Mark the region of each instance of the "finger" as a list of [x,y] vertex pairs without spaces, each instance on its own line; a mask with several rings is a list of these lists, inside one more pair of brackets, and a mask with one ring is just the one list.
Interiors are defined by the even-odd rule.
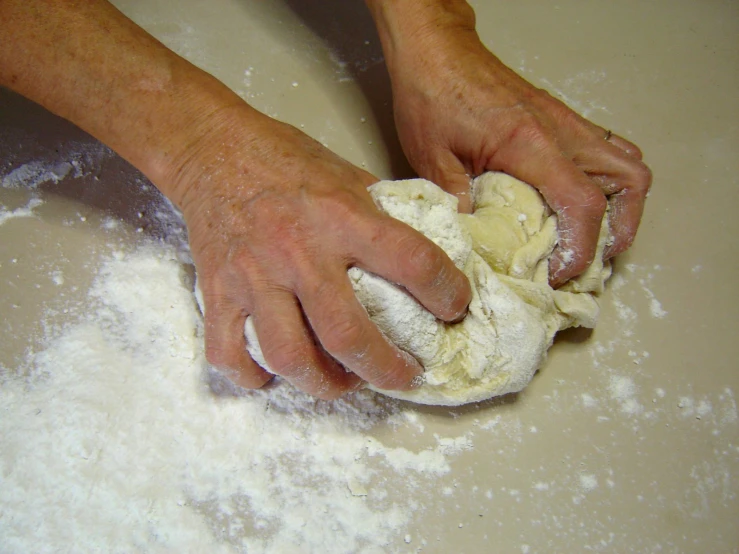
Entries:
[[508,141],[496,152],[487,169],[504,171],[528,183],[538,189],[548,204],[557,213],[559,241],[550,261],[550,280],[553,286],[558,286],[583,272],[591,263],[595,255],[601,224],[607,205],[605,195],[573,162],[565,157],[548,132],[536,124],[531,124],[522,131],[512,134]]
[[299,291],[299,300],[313,330],[326,351],[344,366],[378,388],[390,390],[403,390],[411,388],[415,379],[421,375],[423,371],[420,365],[412,356],[389,343],[379,331],[357,299],[343,268],[338,268],[333,272],[337,278],[328,278],[324,275],[314,279]]
[[260,388],[270,380],[273,376],[261,368],[252,360],[247,351],[244,333],[244,323],[247,315],[238,307],[229,301],[218,301],[212,296],[205,296],[205,334],[206,358],[211,365],[229,377],[235,384],[248,389]]
[[604,253],[604,259],[609,259],[627,250],[634,241],[644,210],[645,204],[652,182],[652,172],[644,163],[638,162],[629,166],[622,179],[626,183],[623,190],[609,197],[610,210],[609,223],[613,241],[607,247]]
[[298,388],[314,396],[327,400],[336,398],[361,386],[362,380],[356,375],[347,371],[323,351],[315,342],[312,335],[307,328],[299,305],[292,293],[281,291],[273,293],[260,295],[260,304],[256,307],[253,315],[254,325],[264,357],[272,370],[285,378]]
[[631,157],[635,159],[640,161],[643,159],[643,155],[639,147],[622,137],[616,134],[611,134],[608,140],[609,143],[615,146],[624,152]]
[[609,145],[604,148],[590,148],[575,160],[576,164],[589,174],[592,180],[597,183],[608,197],[610,207],[609,216],[609,226],[613,240],[604,253],[605,260],[624,251],[633,243],[644,209],[646,199],[652,180],[651,172],[646,165],[634,158],[627,156],[614,146]]
[[381,215],[371,223],[372,227],[360,235],[361,239],[352,243],[352,251],[355,256],[356,265],[404,287],[427,309],[440,319],[451,322],[461,320],[466,314],[472,293],[468,278],[455,265],[441,248],[423,235],[405,224],[388,216]]
[[426,169],[421,176],[437,184],[447,192],[456,196],[458,200],[458,211],[461,213],[472,213],[473,205],[471,193],[471,180],[465,167],[454,154],[449,151],[440,151],[429,157],[433,160],[433,165]]
[[624,138],[616,134],[611,131],[592,123],[587,120],[583,119],[596,137],[601,140],[610,144],[616,147],[630,157],[640,161],[643,159],[643,155],[638,146]]

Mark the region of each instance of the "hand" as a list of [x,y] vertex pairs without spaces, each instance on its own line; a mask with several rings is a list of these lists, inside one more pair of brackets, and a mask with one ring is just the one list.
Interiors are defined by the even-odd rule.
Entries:
[[[385,389],[407,388],[422,370],[416,360],[387,342],[356,299],[346,269],[355,265],[402,285],[440,319],[455,320],[464,314],[471,295],[469,282],[440,248],[404,224],[378,212],[365,188],[377,179],[337,157],[295,129],[259,114],[221,83],[167,49],[106,1],[50,2],[43,0],[11,0],[0,2],[0,20],[14,23],[0,26],[0,85],[7,85],[75,123],[110,146],[140,170],[183,211],[187,221],[192,251],[204,293],[206,355],[211,364],[230,371],[239,385],[258,388],[272,377],[254,364],[245,349],[244,322],[251,314],[269,367],[305,391],[324,398],[334,397],[361,384],[361,378]],[[96,48],[87,48],[78,38],[83,37]]]
[[545,92],[534,87],[505,66],[486,49],[475,32],[473,19],[471,27],[434,25],[432,31],[418,32],[395,49],[388,62],[392,78],[397,128],[405,152],[411,164],[420,175],[438,184],[459,197],[461,211],[471,211],[469,192],[470,178],[488,170],[503,171],[536,187],[558,217],[559,241],[550,264],[550,279],[554,287],[583,272],[593,260],[602,219],[608,204],[610,229],[613,239],[604,256],[609,258],[627,249],[634,239],[651,182],[651,174],[635,145],[584,119]]
[[471,296],[469,283],[438,246],[404,224],[378,211],[365,188],[378,179],[341,159],[295,129],[242,106],[221,114],[209,133],[192,145],[173,176],[188,227],[191,246],[205,302],[205,335],[207,359],[216,367],[230,370],[236,383],[249,388],[259,387],[273,377],[256,365],[245,350],[244,321],[251,314],[263,352],[270,367],[302,390],[324,399],[333,398],[362,385],[362,379],[384,389],[406,389],[423,370],[415,359],[386,341],[355,297],[346,270],[355,265],[403,286],[437,317],[451,322],[463,316]]

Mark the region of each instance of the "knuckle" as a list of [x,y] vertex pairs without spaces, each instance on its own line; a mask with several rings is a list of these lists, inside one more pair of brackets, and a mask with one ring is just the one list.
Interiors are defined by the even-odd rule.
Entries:
[[373,385],[381,389],[388,390],[400,390],[406,388],[412,380],[412,376],[405,375],[399,371],[383,370],[376,374],[371,381]]
[[362,321],[358,316],[347,313],[341,313],[336,311],[327,323],[322,337],[321,341],[326,350],[333,353],[342,354],[359,354],[365,349],[366,335],[365,327]]
[[628,145],[625,151],[629,155],[640,161],[643,159],[643,154],[640,148],[632,143],[628,143]]
[[[609,141],[616,147],[623,151],[624,154],[633,161],[637,163],[641,162],[643,158],[643,154],[641,150],[637,145],[621,136],[614,134],[612,139]],[[602,138],[601,134],[598,138]]]
[[[326,218],[323,222],[339,226],[343,229],[360,224],[365,220],[369,212],[368,207],[372,205],[370,200],[361,197],[357,191],[346,189],[333,190],[324,194],[320,199],[321,210],[320,211],[320,217]],[[368,197],[370,193],[366,193]]]
[[262,351],[271,368],[280,375],[289,376],[304,372],[313,366],[312,357],[306,347],[302,344],[298,344],[275,340],[271,340],[262,345]]
[[606,212],[608,205],[607,199],[604,193],[595,185],[590,184],[586,187],[582,187],[578,201],[578,206],[590,217],[599,221],[601,220]]
[[217,368],[238,369],[240,360],[238,356],[232,351],[224,347],[219,341],[213,340],[208,340],[206,343],[205,353],[207,362]]
[[569,129],[574,129],[586,136],[589,131],[588,124],[581,115],[562,104],[558,103],[557,107],[554,111],[554,115],[559,125]]
[[653,176],[651,169],[645,164],[640,162],[633,164],[632,177],[633,188],[637,191],[643,194],[646,194],[650,188],[652,182]]
[[547,127],[537,118],[533,115],[527,113],[521,116],[518,124],[511,135],[512,141],[517,139],[537,146],[547,146],[551,141],[551,134]]
[[443,276],[445,267],[443,254],[440,248],[427,239],[415,238],[410,241],[407,247],[401,250],[401,256],[405,250],[404,258],[407,271],[414,277],[426,281],[435,281]]

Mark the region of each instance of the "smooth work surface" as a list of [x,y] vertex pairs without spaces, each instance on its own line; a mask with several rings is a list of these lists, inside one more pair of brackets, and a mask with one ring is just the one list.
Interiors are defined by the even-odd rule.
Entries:
[[[615,275],[602,299],[602,318],[594,333],[570,332],[556,342],[543,369],[525,391],[513,398],[460,409],[401,408],[393,422],[380,422],[370,433],[383,444],[417,453],[438,437],[464,440],[441,452],[449,469],[404,478],[387,462],[367,483],[340,489],[370,506],[377,490],[404,514],[376,543],[366,536],[361,544],[368,552],[501,553],[568,552],[680,552],[723,553],[739,551],[739,426],[736,398],[739,393],[739,343],[737,329],[739,266],[739,3],[730,1],[585,2],[585,0],[518,2],[475,2],[481,37],[504,62],[587,117],[639,144],[656,177],[635,247],[617,260]],[[360,1],[118,0],[118,7],[174,50],[219,78],[258,109],[300,128],[349,160],[383,178],[411,176],[393,131],[388,80],[370,18]],[[83,302],[103,260],[117,250],[135,250],[143,235],[160,237],[181,229],[175,222],[147,209],[157,204],[156,195],[130,167],[86,135],[6,91],[0,93],[0,200],[7,217],[0,217],[0,366],[12,372],[74,317],[52,307],[63,302]],[[326,533],[328,551],[343,551],[334,541],[372,525],[369,520]],[[314,515],[310,504],[300,509],[309,525],[324,526],[333,514]],[[238,542],[212,524],[212,531],[222,549]],[[279,526],[295,506],[288,503],[269,525]],[[227,526],[210,512],[201,506],[203,519]]]

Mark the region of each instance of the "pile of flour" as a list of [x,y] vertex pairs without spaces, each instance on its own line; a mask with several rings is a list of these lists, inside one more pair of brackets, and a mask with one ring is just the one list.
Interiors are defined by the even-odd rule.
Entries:
[[0,367],[0,550],[6,552],[78,551],[83,552],[376,552],[400,549],[408,527],[440,476],[450,472],[453,455],[472,447],[465,434],[432,437],[420,448],[378,439],[372,430],[404,421],[403,408],[395,401],[365,390],[335,402],[317,401],[283,382],[238,396],[214,394],[202,347],[202,325],[185,269],[173,248],[152,244],[129,253],[119,252],[104,262],[87,299],[64,308],[71,321],[28,354],[26,363],[17,368]]
[[[383,181],[370,187],[370,193],[380,209],[424,234],[442,248],[470,280],[473,294],[468,316],[461,323],[449,324],[438,320],[402,288],[358,268],[349,269],[349,275],[355,292],[371,318],[391,341],[418,359],[425,368],[423,385],[411,391],[380,391],[387,395],[425,404],[459,405],[522,390],[541,365],[557,331],[574,326],[594,327],[599,311],[596,299],[610,273],[610,266],[601,261],[608,234],[607,220],[602,228],[595,260],[587,272],[557,291],[548,285],[548,260],[557,242],[556,216],[552,214],[537,191],[528,185],[503,173],[488,173],[474,180],[473,187],[475,211],[472,215],[457,214],[457,199],[427,180]],[[247,318],[245,330],[249,352],[263,368],[270,369],[263,356],[252,320]]]

